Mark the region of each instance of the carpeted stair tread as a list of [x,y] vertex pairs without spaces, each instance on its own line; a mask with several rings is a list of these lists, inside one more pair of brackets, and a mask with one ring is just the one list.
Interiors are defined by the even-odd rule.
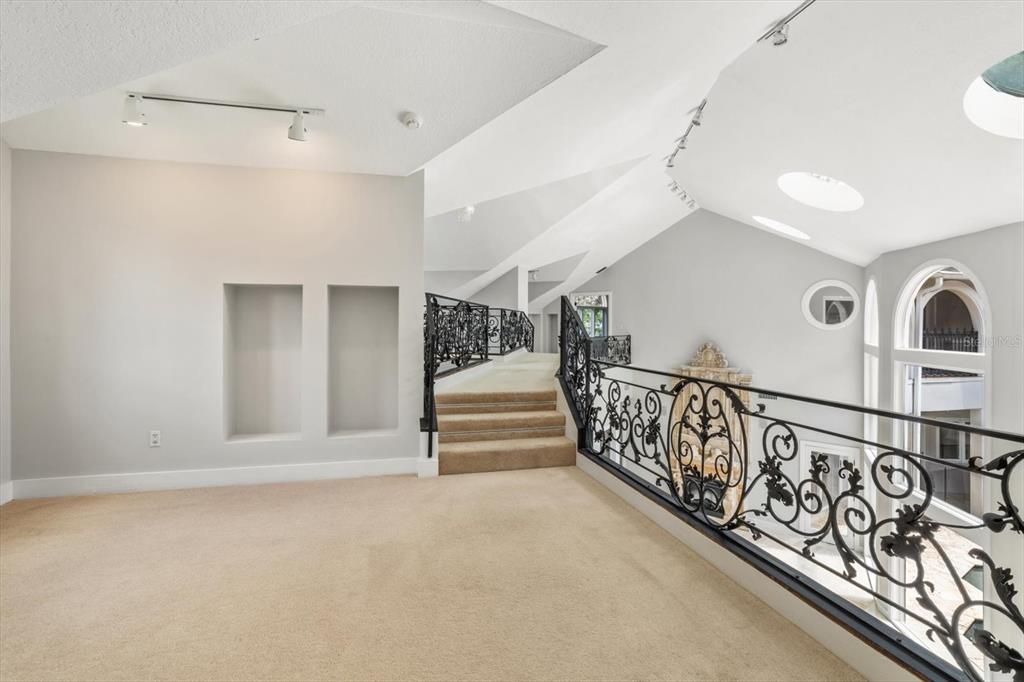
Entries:
[[469,414],[446,414],[438,415],[438,429],[440,433],[455,432],[490,431],[509,429],[524,429],[559,426],[565,426],[565,416],[561,413],[554,410],[545,411],[525,411]]
[[502,412],[525,412],[556,410],[556,404],[553,400],[548,402],[521,402],[487,403],[436,405],[436,415],[493,413]]
[[439,446],[439,474],[469,473],[558,466],[571,466],[575,464],[576,446],[570,439],[561,437],[532,438],[444,443]]
[[563,436],[565,431],[563,426],[546,427],[512,430],[505,429],[501,430],[462,432],[438,432],[438,443],[449,443],[475,441],[519,439],[526,438],[543,438]]
[[460,405],[482,403],[505,403],[554,402],[556,398],[555,389],[544,389],[542,390],[508,391],[459,392],[438,393],[435,398],[436,405],[451,405],[456,404]]

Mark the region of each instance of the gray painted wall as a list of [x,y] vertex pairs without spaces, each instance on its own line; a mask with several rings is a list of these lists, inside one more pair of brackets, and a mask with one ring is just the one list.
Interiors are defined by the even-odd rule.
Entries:
[[634,365],[667,370],[686,363],[700,344],[712,340],[721,347],[733,365],[753,372],[755,384],[768,388],[858,403],[862,393],[861,357],[862,327],[860,313],[854,323],[840,330],[820,330],[807,323],[801,311],[801,298],[809,286],[825,278],[847,281],[862,297],[863,268],[703,209],[688,216],[579,287],[577,291],[611,291],[615,333],[631,333]]
[[527,270],[518,267],[513,268],[470,297],[472,301],[494,307],[525,311],[529,302],[526,300],[528,288],[527,283]]
[[[14,392],[14,479],[77,475],[386,459],[418,456],[422,382],[423,236],[423,175],[396,177],[305,172],[131,160],[15,150],[14,155],[12,349]],[[224,283],[302,284],[301,433],[297,439],[224,442]],[[397,429],[340,438],[328,437],[328,284],[399,287]],[[163,447],[151,450],[146,440],[150,429],[162,430]]]

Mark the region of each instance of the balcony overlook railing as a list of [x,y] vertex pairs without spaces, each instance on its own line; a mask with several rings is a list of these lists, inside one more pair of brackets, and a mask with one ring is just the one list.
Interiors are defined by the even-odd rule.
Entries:
[[[1024,565],[1024,523],[1020,512],[1024,486],[1024,435],[1004,432],[625,365],[600,358],[573,306],[563,297],[559,379],[577,427],[581,453],[777,581],[926,679],[1024,680],[1024,620],[1014,580]],[[939,432],[960,432],[973,443],[969,460],[948,460],[924,446]],[[968,479],[969,498],[943,499],[937,491],[937,472],[946,468]]]
[[436,430],[435,383],[437,379],[488,361],[491,356],[504,355],[523,348],[532,351],[534,346],[534,326],[527,315],[521,311],[490,307],[484,304],[427,293],[424,314],[423,416],[420,428],[428,433],[428,457],[433,455],[433,434]]
[[527,314],[521,311],[502,308],[489,308],[488,321],[488,350],[491,355],[505,355],[521,348],[525,348],[532,351],[534,347],[534,327]]
[[922,334],[922,348],[929,350],[938,350],[964,352],[979,352],[979,335],[977,331],[966,329],[942,329],[940,330],[924,330]]
[[631,335],[611,335],[609,336],[597,336],[591,337],[591,346],[594,359],[607,361],[616,364],[628,365],[632,363],[631,350]]

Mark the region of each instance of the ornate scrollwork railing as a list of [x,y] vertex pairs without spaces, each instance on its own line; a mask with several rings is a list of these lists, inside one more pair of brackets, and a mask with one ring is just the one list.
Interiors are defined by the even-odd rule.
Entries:
[[428,433],[428,457],[433,455],[433,434],[436,430],[435,380],[446,375],[487,361],[491,355],[504,355],[520,348],[534,349],[534,327],[527,314],[520,311],[489,307],[483,304],[427,293],[424,317],[423,417],[420,428]]
[[534,326],[527,314],[521,311],[503,308],[490,308],[488,320],[488,335],[489,351],[491,355],[505,355],[521,348],[525,348],[532,352],[534,348]]
[[437,377],[484,362],[488,359],[488,307],[484,305],[427,293],[424,314],[424,368],[423,415],[422,426],[427,430],[430,446],[427,453],[432,457],[432,435],[436,428],[434,382]]
[[[909,651],[906,633],[933,645],[930,655],[938,666],[929,676],[1024,681],[1024,619],[1014,579],[1024,563],[1024,528],[1020,499],[1024,494],[1024,436],[726,383],[637,368],[596,359],[576,313],[563,298],[561,383],[580,426],[580,449],[624,477],[639,482],[686,518],[738,543],[759,543],[789,568],[818,580],[823,576],[871,602],[904,633],[882,627],[893,646]],[[962,432],[974,445],[967,459],[947,459],[921,445],[914,448],[882,443],[871,432],[843,434],[840,425],[860,424],[864,418],[885,420],[895,441],[936,442],[919,436],[923,430]],[[971,479],[972,499],[968,511],[942,499],[935,483],[936,469],[950,468]],[[751,395],[773,401],[771,412],[762,404],[752,404]],[[873,618],[847,602],[857,618]]]
[[632,363],[631,350],[631,335],[611,335],[591,337],[591,343],[593,358],[618,364],[627,365]]

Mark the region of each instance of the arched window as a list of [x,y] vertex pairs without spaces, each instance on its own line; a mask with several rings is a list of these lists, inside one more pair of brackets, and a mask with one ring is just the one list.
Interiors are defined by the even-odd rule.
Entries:
[[[986,383],[990,360],[985,353],[985,334],[991,327],[986,295],[978,278],[961,264],[951,261],[935,261],[923,265],[909,277],[899,295],[895,310],[893,340],[893,403],[897,411],[952,423],[986,426],[989,414],[989,396]],[[937,458],[966,462],[976,456],[986,459],[986,453],[980,451],[982,444],[951,429],[903,425],[902,446],[917,452],[926,452]],[[980,483],[966,472],[926,463],[925,470],[935,469],[933,480],[935,498],[963,512],[976,513],[982,506]]]
[[864,343],[870,346],[878,347],[879,343],[879,335],[878,304],[877,287],[874,279],[870,279],[866,288],[865,303],[864,326]]
[[927,266],[909,280],[901,294],[896,308],[895,333],[895,347],[900,348],[980,353],[984,342],[986,306],[983,295],[975,278],[959,266],[951,264]]

